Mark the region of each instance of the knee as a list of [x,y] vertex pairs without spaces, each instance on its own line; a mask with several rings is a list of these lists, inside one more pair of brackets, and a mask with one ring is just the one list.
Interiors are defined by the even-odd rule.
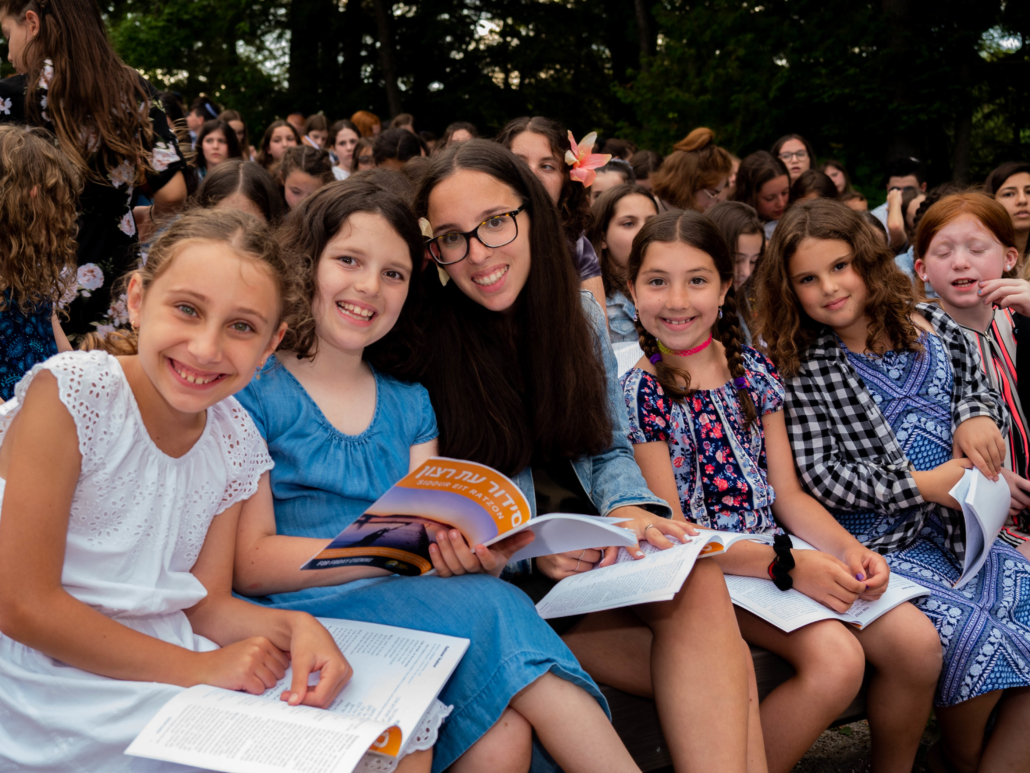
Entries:
[[[905,619],[891,631],[888,647],[883,648],[885,654],[877,658],[873,665],[877,671],[889,674],[892,682],[906,683],[915,686],[934,686],[938,681],[943,661],[943,650],[938,634],[931,621],[921,613]],[[884,618],[884,622],[888,622],[890,618]]]
[[489,770],[498,773],[528,773],[532,760],[532,747],[533,729],[530,723],[516,710],[509,707],[502,714],[496,723],[464,754],[450,770],[459,773],[475,773],[482,770]]
[[861,644],[842,624],[827,620],[827,624],[818,624],[821,628],[816,636],[811,637],[809,644],[795,664],[795,668],[803,677],[817,682],[827,693],[847,694],[849,701],[861,688],[865,672],[865,656]]

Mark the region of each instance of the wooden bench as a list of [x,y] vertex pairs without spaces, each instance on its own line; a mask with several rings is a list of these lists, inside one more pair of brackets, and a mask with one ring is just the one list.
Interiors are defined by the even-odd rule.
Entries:
[[[649,699],[636,697],[607,686],[602,685],[601,690],[609,702],[615,728],[636,762],[644,773],[671,766],[672,762],[661,731],[655,704]],[[793,675],[793,669],[779,657],[763,649],[751,647],[760,698],[764,699],[774,688]],[[856,698],[833,725],[847,724],[865,718],[865,686]]]

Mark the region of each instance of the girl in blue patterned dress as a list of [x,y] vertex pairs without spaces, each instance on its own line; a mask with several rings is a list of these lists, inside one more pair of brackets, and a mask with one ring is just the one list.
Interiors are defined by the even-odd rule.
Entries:
[[961,515],[949,491],[971,466],[997,481],[1007,449],[1000,428],[1007,428],[1008,415],[1001,397],[992,389],[963,330],[937,306],[914,303],[910,281],[895,269],[890,252],[853,211],[836,201],[809,201],[794,206],[779,224],[760,270],[758,289],[759,334],[785,378],[788,428],[803,485],[863,544],[885,555],[892,570],[929,588],[932,594],[915,602],[936,628],[943,650],[944,663],[934,702],[943,734],[943,750],[955,770],[1024,770],[1026,763],[1025,728],[1030,720],[1030,563],[1014,549],[996,540],[976,577],[956,590],[965,550]]
[[[629,287],[638,311],[637,327],[645,356],[622,379],[636,457],[652,491],[677,504],[676,515],[715,530],[782,534],[777,522],[821,550],[794,550],[793,586],[837,611],[847,610],[856,599],[879,596],[886,588],[890,573],[884,558],[862,546],[801,488],[795,476],[783,414],[783,387],[770,360],[743,344],[732,283],[734,263],[730,249],[711,220],[692,212],[663,214],[647,222],[634,241],[629,261]],[[873,770],[909,773],[930,708],[941,661],[935,630],[913,605],[902,604],[859,632],[832,620],[809,625],[788,634],[743,609],[736,612],[744,640],[775,652],[792,664],[797,674],[767,696],[760,709],[770,771],[789,771],[819,735],[853,699],[861,684],[867,659],[872,668],[867,710],[873,737]],[[745,541],[716,559],[728,574],[770,577],[776,557],[772,546]]]
[[[490,547],[470,546],[442,530],[429,550],[441,577],[399,577],[379,569],[358,566],[300,572],[299,567],[411,469],[436,453],[438,432],[433,408],[424,387],[391,378],[380,366],[398,337],[419,336],[407,301],[413,269],[420,267],[424,248],[416,219],[402,199],[367,180],[352,179],[328,185],[300,203],[285,227],[283,242],[294,247],[304,289],[282,347],[239,396],[268,444],[275,466],[254,505],[244,510],[239,531],[235,583],[237,591],[270,608],[301,610],[320,616],[369,621],[469,638],[471,645],[439,698],[452,707],[433,750],[432,770],[526,772],[532,759],[534,735],[565,771],[637,770],[606,716],[604,698],[565,645],[537,613],[523,592],[496,578],[512,553],[531,541],[521,534]],[[458,556],[469,574],[454,578],[445,562]],[[422,729],[435,732],[436,720]]]
[[75,277],[76,192],[79,186],[79,176],[42,130],[0,125],[0,223],[4,223],[4,237],[0,245],[0,403],[13,397],[15,386],[32,367],[58,353],[60,341],[65,350],[70,349],[54,312],[65,284]]

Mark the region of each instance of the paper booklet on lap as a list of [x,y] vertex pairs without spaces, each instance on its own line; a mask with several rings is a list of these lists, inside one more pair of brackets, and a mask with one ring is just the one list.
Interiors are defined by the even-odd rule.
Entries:
[[1000,475],[998,481],[992,481],[975,469],[968,469],[949,493],[961,506],[964,519],[966,549],[962,574],[953,587],[959,588],[975,577],[985,561],[991,547],[1007,520],[1011,497],[1008,485]]
[[[838,613],[795,589],[780,591],[771,579],[731,575],[726,575],[727,586],[733,603],[788,633],[810,624],[824,620],[838,620],[862,629],[895,607],[907,601],[930,594],[929,590],[900,575],[892,574],[889,579],[888,588],[878,599],[871,601],[857,599],[846,613]],[[816,549],[799,538],[791,536],[794,549]]]
[[433,569],[429,552],[432,536],[441,529],[458,529],[470,547],[480,544],[487,546],[527,529],[535,534],[534,541],[508,559],[514,561],[574,550],[612,546],[629,546],[636,543],[635,534],[616,525],[624,520],[594,516],[557,513],[532,518],[528,501],[513,481],[492,468],[476,463],[433,456],[394,485],[316,555],[307,561],[300,569],[310,570],[346,566],[371,566],[410,576],[424,574]]
[[661,551],[647,543],[641,543],[641,550],[647,555],[642,559],[635,559],[624,550],[620,550],[616,563],[568,577],[558,582],[536,606],[541,617],[547,619],[587,613],[646,603],[671,600],[681,588],[698,558],[723,553],[736,541],[747,540],[771,543],[772,537],[742,533],[721,532],[698,528],[699,535],[678,546],[673,540],[673,547]]
[[290,688],[292,671],[261,696],[201,685],[186,689],[162,707],[126,750],[125,754],[232,773],[284,773],[289,770],[316,773],[350,773],[368,751],[396,758],[450,677],[469,645],[466,639],[370,623],[320,618],[353,668],[355,674],[328,709],[289,705],[279,699],[282,692]]

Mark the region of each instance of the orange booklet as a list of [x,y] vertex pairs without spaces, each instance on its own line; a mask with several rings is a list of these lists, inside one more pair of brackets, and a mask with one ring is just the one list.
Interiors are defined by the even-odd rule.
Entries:
[[636,545],[636,538],[632,532],[617,526],[620,520],[587,515],[556,513],[533,518],[527,499],[514,482],[501,473],[485,465],[441,457],[432,457],[395,484],[322,550],[303,565],[302,570],[358,565],[384,568],[401,575],[421,575],[433,569],[428,547],[439,529],[458,529],[471,547],[480,544],[488,546],[520,531],[534,531],[534,541],[511,557],[511,561],[588,548]]

